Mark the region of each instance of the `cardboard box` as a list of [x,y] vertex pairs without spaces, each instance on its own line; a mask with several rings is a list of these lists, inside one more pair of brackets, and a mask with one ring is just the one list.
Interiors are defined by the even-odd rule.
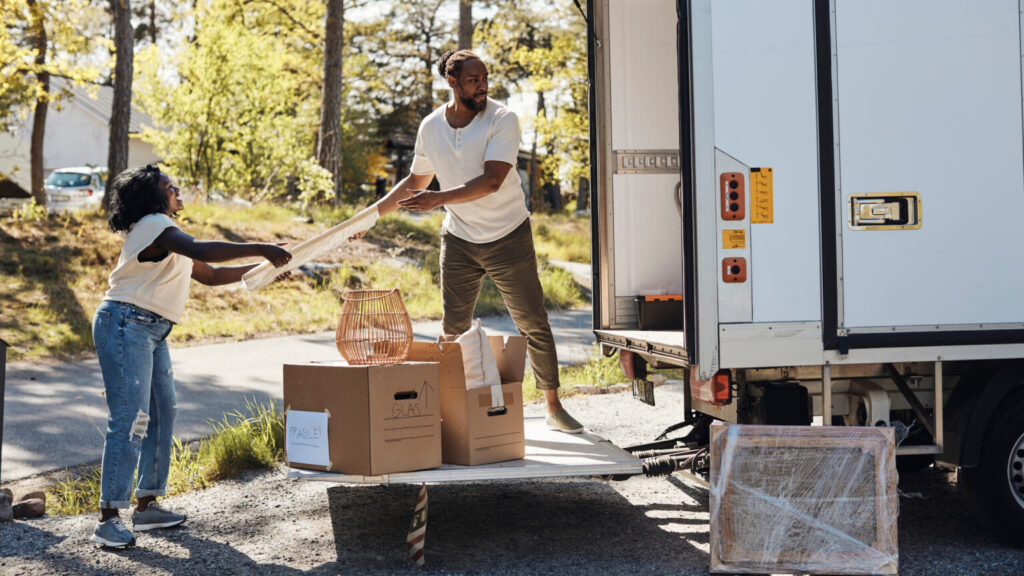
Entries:
[[525,454],[522,385],[526,353],[526,339],[521,336],[510,337],[506,340],[500,336],[490,336],[489,340],[497,362],[501,379],[501,406],[495,406],[497,398],[489,387],[467,390],[460,345],[456,343],[444,343],[412,342],[409,360],[439,362],[440,376],[443,458],[444,463],[470,466],[523,458]]
[[[328,465],[313,465],[289,460],[289,465],[294,467],[371,476],[433,468],[441,466],[441,418],[439,388],[439,368],[437,363],[411,362],[388,366],[350,366],[343,361],[284,364],[284,405],[287,411],[329,412],[327,433],[330,461]],[[286,419],[286,435],[290,431]]]
[[717,422],[711,426],[710,555],[712,573],[795,573],[872,575],[895,575],[898,567],[897,523],[898,510],[894,428],[878,427],[729,425]]

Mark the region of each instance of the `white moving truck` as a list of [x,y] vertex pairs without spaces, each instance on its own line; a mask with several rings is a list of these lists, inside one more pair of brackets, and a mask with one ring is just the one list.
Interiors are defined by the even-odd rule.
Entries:
[[[1024,529],[1024,248],[1020,233],[1024,204],[1024,115],[1022,111],[1022,4],[1017,0],[591,0],[587,1],[591,87],[592,197],[595,331],[607,354],[618,350],[639,395],[652,400],[644,368],[688,367],[690,378],[686,422],[696,427],[686,440],[698,441],[711,418],[740,423],[910,426],[898,455],[957,466],[960,480],[994,527],[1019,541]],[[665,294],[681,295],[681,303],[646,299]]]

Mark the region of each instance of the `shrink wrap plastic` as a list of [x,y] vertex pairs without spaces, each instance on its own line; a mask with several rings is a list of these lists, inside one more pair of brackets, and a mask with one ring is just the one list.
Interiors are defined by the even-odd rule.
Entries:
[[711,427],[710,550],[712,572],[763,573],[896,574],[898,566],[897,525],[898,508],[894,429],[881,427],[814,427],[735,425],[717,423]]

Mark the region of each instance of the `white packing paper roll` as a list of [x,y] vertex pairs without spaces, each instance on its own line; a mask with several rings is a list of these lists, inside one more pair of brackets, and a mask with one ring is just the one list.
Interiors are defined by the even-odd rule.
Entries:
[[268,260],[243,275],[242,282],[249,291],[255,291],[272,283],[277,277],[286,272],[291,271],[340,246],[353,236],[366,231],[373,227],[379,217],[377,206],[370,206],[349,219],[305,241],[287,249],[292,255],[291,261],[283,267],[275,267]]

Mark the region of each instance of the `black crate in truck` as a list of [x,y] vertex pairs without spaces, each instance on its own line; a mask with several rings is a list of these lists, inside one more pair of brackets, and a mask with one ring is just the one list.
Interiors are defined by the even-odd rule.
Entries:
[[684,314],[682,294],[666,294],[664,295],[642,295],[636,297],[638,325],[640,330],[683,330]]

